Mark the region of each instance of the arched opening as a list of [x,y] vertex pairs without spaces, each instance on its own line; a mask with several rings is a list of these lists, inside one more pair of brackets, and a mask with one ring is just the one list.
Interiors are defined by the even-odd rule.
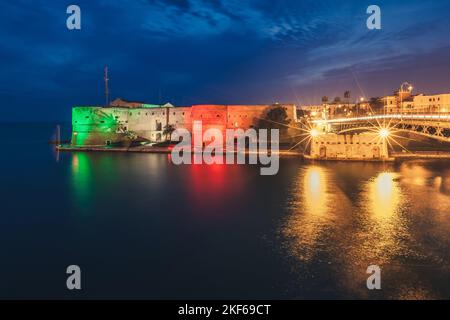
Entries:
[[326,158],[326,146],[324,146],[322,145],[319,150],[319,154],[320,158]]
[[380,147],[378,146],[374,146],[376,147],[373,147],[372,151],[372,155],[374,159],[378,159],[381,158],[381,154]]

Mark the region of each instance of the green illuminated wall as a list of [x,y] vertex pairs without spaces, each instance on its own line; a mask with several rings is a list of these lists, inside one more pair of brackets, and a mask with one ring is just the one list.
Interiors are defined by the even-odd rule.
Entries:
[[97,145],[104,145],[107,140],[116,142],[117,141],[123,139],[122,134],[117,133],[117,131],[119,124],[118,120],[113,112],[116,109],[109,109],[98,107],[74,107],[72,110],[72,145],[76,146]]

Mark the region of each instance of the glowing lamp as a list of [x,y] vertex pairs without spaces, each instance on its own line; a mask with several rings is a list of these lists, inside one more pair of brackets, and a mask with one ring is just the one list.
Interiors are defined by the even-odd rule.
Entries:
[[379,135],[383,138],[387,138],[390,134],[389,130],[385,128],[384,128],[379,131]]
[[319,135],[319,131],[316,129],[311,129],[310,133],[311,137],[317,137]]

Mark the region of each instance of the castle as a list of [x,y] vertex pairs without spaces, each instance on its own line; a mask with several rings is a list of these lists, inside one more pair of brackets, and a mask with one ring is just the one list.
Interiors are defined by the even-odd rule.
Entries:
[[192,121],[202,121],[203,131],[213,127],[224,132],[229,128],[235,129],[240,128],[246,130],[257,126],[259,120],[265,118],[269,109],[283,106],[289,119],[293,122],[297,121],[296,106],[292,104],[284,105],[277,104],[269,105],[195,105],[187,107],[176,107],[168,103],[164,105],[156,105],[139,102],[131,102],[117,98],[106,107],[86,106],[77,106],[72,109],[72,138],[71,142],[73,146],[105,146],[132,141],[161,142],[170,139],[169,129],[184,128],[192,132]]

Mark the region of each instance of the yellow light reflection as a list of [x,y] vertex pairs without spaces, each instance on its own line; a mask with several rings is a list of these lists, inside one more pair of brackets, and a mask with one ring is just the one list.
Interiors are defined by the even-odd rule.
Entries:
[[293,200],[291,206],[292,212],[285,224],[283,230],[283,234],[287,237],[289,244],[289,252],[299,260],[306,263],[313,261],[316,256],[320,254],[321,249],[328,236],[332,233],[331,230],[336,225],[335,220],[336,210],[331,210],[331,206],[333,194],[330,190],[327,170],[319,166],[311,166],[301,170],[296,181],[292,189]]
[[368,198],[371,210],[372,215],[375,217],[389,217],[394,215],[397,210],[400,203],[400,192],[396,182],[394,180],[396,174],[389,172],[383,172],[375,179],[369,184],[369,191]]
[[397,180],[397,174],[390,172],[382,172],[374,179],[369,182],[367,186],[367,194],[364,201],[367,201],[367,209],[368,219],[365,221],[366,229],[365,233],[366,237],[364,248],[369,249],[365,252],[359,252],[363,255],[381,265],[390,261],[392,257],[404,250],[401,239],[407,232],[404,219],[401,213],[403,201],[401,190]]
[[311,167],[306,170],[304,178],[303,193],[303,199],[305,204],[305,208],[308,214],[315,215],[323,215],[327,213],[328,203],[327,187],[326,174],[323,168],[319,167]]

